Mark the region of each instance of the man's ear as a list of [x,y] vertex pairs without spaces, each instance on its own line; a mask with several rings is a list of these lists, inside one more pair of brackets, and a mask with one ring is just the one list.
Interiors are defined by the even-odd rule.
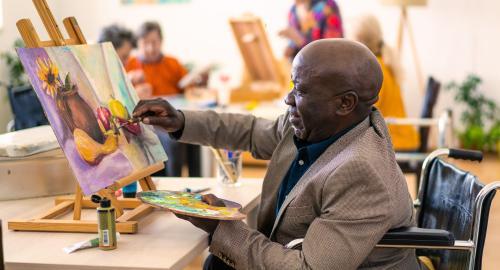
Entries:
[[344,116],[350,114],[357,106],[359,101],[358,94],[353,91],[349,91],[344,94],[340,99],[341,103],[339,107],[337,109],[336,114]]

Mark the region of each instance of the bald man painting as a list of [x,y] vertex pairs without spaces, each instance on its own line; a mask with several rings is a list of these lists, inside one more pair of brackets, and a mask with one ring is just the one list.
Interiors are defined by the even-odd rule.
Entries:
[[[287,112],[274,122],[249,115],[227,114],[211,112],[177,111],[164,100],[140,101],[133,114],[145,123],[159,126],[181,142],[208,145],[218,148],[250,151],[255,158],[270,160],[262,191],[257,230],[240,221],[217,221],[180,216],[210,234],[210,256],[204,264],[206,269],[418,269],[414,250],[380,249],[374,247],[388,230],[414,225],[413,207],[404,176],[398,166],[384,119],[374,107],[383,78],[377,59],[367,48],[359,43],[340,39],[325,39],[310,43],[300,51],[293,61],[292,76],[294,87],[284,101],[289,107]],[[304,238],[301,248],[293,249],[285,247],[291,240]],[[222,202],[214,195],[206,195],[204,201],[219,206]]]

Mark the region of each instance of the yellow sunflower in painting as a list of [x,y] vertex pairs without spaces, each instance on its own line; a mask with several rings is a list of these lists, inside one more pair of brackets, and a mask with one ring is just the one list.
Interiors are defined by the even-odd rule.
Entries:
[[37,74],[39,79],[42,81],[42,89],[49,95],[54,98],[58,87],[60,83],[59,77],[59,73],[58,68],[54,65],[50,59],[37,58],[38,72]]

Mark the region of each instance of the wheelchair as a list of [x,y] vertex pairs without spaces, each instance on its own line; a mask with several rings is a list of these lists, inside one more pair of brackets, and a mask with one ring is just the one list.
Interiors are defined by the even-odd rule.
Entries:
[[[416,249],[417,255],[423,269],[435,269],[480,270],[482,266],[482,257],[486,236],[490,207],[496,192],[500,187],[500,181],[495,182],[485,185],[475,176],[468,172],[459,169],[443,160],[442,157],[475,161],[481,161],[483,157],[482,152],[457,149],[438,149],[428,155],[423,163],[420,180],[418,197],[414,203],[417,215],[417,227],[401,228],[387,232],[376,246],[378,248],[393,248]],[[300,249],[303,239],[296,239],[287,244],[286,248]]]

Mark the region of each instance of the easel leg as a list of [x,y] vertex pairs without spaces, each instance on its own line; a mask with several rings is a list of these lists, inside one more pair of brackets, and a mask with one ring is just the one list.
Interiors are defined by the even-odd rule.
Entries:
[[156,188],[154,182],[152,180],[151,176],[147,176],[147,177],[142,178],[139,180],[138,181],[143,191],[156,190]]
[[80,220],[81,218],[82,200],[83,196],[82,191],[79,185],[77,183],[77,186],[75,194],[73,218],[73,220]]
[[401,7],[401,10],[399,23],[396,42],[396,49],[398,56],[398,58],[401,57],[402,46],[403,38],[403,33],[404,25],[406,21],[406,13],[407,15],[406,9],[405,7]]
[[420,63],[419,57],[418,56],[415,42],[412,28],[410,22],[410,21],[407,17],[406,22],[410,44],[412,51],[413,58],[415,65],[416,72],[419,88],[421,92],[425,91],[424,88],[423,78]]

